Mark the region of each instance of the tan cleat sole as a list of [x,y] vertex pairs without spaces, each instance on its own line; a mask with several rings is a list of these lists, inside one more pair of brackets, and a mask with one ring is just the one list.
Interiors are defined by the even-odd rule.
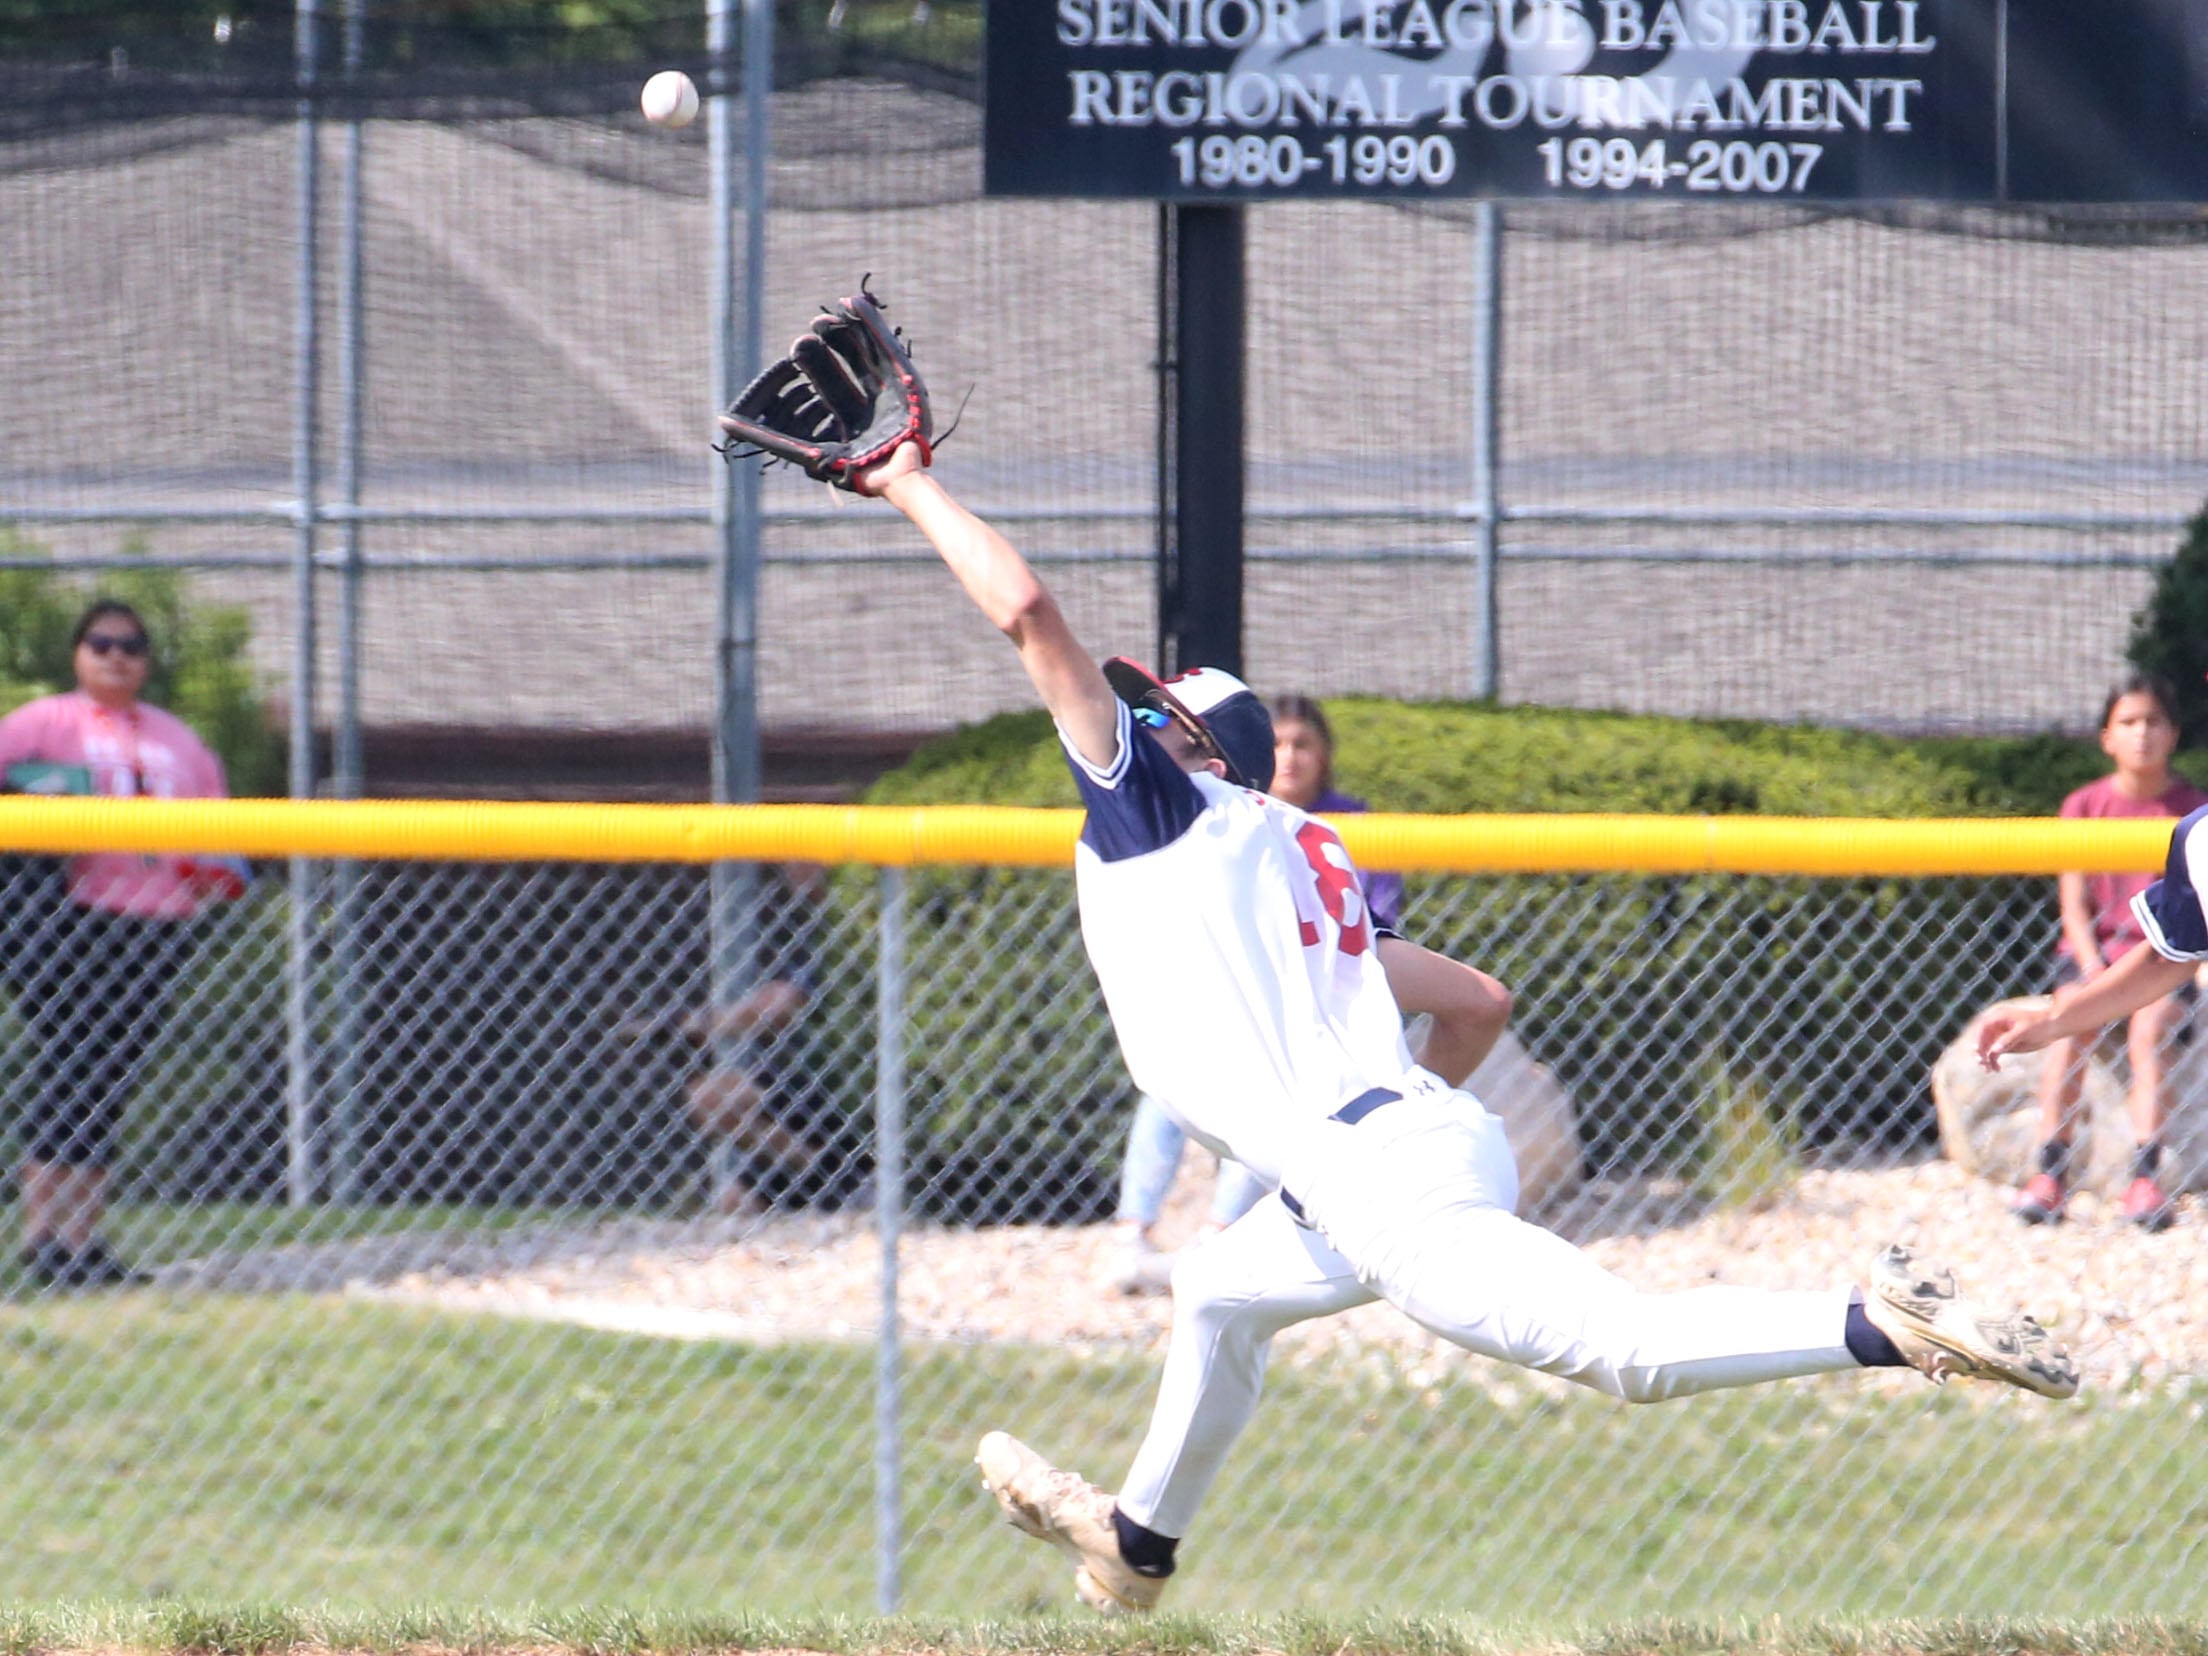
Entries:
[[[1076,1569],[1074,1580],[1077,1597],[1092,1610],[1107,1616],[1137,1615],[1147,1613],[1157,1602],[1158,1592],[1153,1591],[1145,1602],[1120,1595],[1104,1585],[1085,1563]],[[1162,1591],[1163,1582],[1158,1582],[1155,1586]]]
[[1039,1512],[1015,1496],[1014,1485],[1032,1452],[1003,1431],[991,1431],[980,1440],[975,1459],[984,1487],[997,1502],[1007,1522],[1032,1537],[1047,1540],[1051,1539]]
[[1110,1496],[1073,1473],[1060,1469],[1005,1432],[991,1431],[980,1440],[975,1458],[983,1483],[1012,1527],[1058,1548],[1076,1562],[1075,1591],[1082,1602],[1103,1615],[1143,1613],[1156,1606],[1166,1580],[1138,1575],[1119,1554]]
[[2074,1396],[2079,1384],[2075,1363],[2062,1345],[2033,1318],[2023,1313],[1996,1314],[1960,1296],[1950,1271],[1918,1259],[1909,1249],[1896,1245],[1885,1250],[1874,1263],[1864,1310],[1872,1323],[1892,1341],[1908,1362],[1939,1384],[1955,1377],[1993,1379],[2056,1400]]

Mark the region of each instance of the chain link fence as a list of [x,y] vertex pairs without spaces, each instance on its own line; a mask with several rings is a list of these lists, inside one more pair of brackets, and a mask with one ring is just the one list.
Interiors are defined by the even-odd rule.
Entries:
[[[116,936],[63,929],[11,957],[0,1065],[14,1122],[90,1121],[122,1101],[102,1235],[142,1281],[95,1290],[9,1254],[0,1313],[0,1594],[23,1599],[178,1596],[338,1603],[633,1604],[704,1612],[904,1609],[973,1618],[1071,1606],[1060,1560],[1001,1526],[967,1464],[981,1431],[1006,1427],[1109,1486],[1141,1435],[1171,1302],[1117,1292],[1114,1198],[1131,1097],[1056,871],[366,863],[291,888],[270,878],[205,922],[161,931],[123,976]],[[1478,1079],[1540,1169],[1539,1216],[1642,1286],[1842,1284],[1896,1234],[1949,1261],[1985,1297],[2033,1304],[2079,1351],[2089,1384],[2076,1404],[1932,1389],[1911,1375],[1845,1376],[1638,1410],[1463,1356],[1378,1306],[1281,1336],[1265,1406],[1184,1553],[1170,1605],[1192,1611],[1467,1612],[1537,1628],[1646,1615],[2205,1613],[2196,1378],[2208,1356],[2197,1212],[2160,1238],[2132,1234],[2090,1193],[2061,1230],[2022,1231],[2006,1214],[2007,1188],[1940,1159],[1928,1086],[1936,1059],[1980,1005],[2044,986],[2054,927],[2046,879],[1412,877],[1412,934],[1493,970],[1516,989],[1515,1060]],[[1193,1153],[1164,1225],[1191,1240],[1210,1169]],[[315,892],[306,980],[284,967],[296,889]],[[15,863],[4,890],[20,936],[37,863]],[[2179,1146],[2201,1101],[2181,1035]],[[2029,1112],[2028,1078],[1985,1111]],[[83,1065],[90,1016],[113,1063]]]

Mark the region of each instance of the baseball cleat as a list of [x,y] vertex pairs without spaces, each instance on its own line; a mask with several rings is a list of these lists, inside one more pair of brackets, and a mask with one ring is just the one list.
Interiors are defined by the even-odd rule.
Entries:
[[1998,1314],[1959,1296],[1951,1271],[1921,1260],[1897,1244],[1886,1249],[1873,1264],[1864,1310],[1872,1323],[1892,1341],[1907,1361],[1938,1384],[1955,1377],[1995,1379],[2053,1399],[2070,1398],[2078,1388],[2077,1368],[2069,1354],[2034,1318],[2022,1313]]
[[2034,1175],[2023,1188],[2012,1210],[2020,1222],[2029,1225],[2050,1225],[2062,1223],[2067,1201],[2067,1190],[2062,1181],[2050,1174],[2042,1172]]
[[1169,1292],[1172,1272],[1177,1255],[1161,1250],[1146,1238],[1139,1238],[1131,1243],[1115,1248],[1114,1258],[1104,1277],[1105,1286],[1124,1295],[1159,1295]]
[[1141,1575],[1122,1558],[1113,1519],[1114,1497],[1073,1473],[1058,1468],[1008,1434],[995,1430],[982,1437],[975,1457],[984,1483],[1013,1527],[1056,1546],[1076,1561],[1075,1588],[1080,1600],[1106,1616],[1144,1612],[1153,1608],[1164,1590],[1165,1578]]
[[2152,1176],[2140,1175],[2131,1182],[2121,1205],[2122,1217],[2129,1223],[2149,1232],[2157,1232],[2170,1228],[2175,1222],[2176,1216],[2174,1206],[2157,1181]]

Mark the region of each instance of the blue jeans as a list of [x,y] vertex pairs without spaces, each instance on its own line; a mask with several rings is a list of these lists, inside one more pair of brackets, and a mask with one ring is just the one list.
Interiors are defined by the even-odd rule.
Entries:
[[[1117,1218],[1147,1226],[1158,1221],[1184,1152],[1187,1136],[1162,1106],[1146,1094],[1139,1097],[1130,1130],[1121,1183]],[[1222,1159],[1209,1217],[1221,1226],[1233,1223],[1257,1203],[1269,1188],[1239,1162]]]

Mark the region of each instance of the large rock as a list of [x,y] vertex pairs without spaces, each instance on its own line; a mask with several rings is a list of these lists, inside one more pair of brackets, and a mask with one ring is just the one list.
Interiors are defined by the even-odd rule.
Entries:
[[[2045,1054],[2010,1055],[1989,1075],[1976,1058],[1976,1036],[1983,1022],[1997,1011],[2039,1009],[2048,1003],[2044,996],[2000,1001],[1978,1012],[1932,1066],[1931,1083],[1943,1153],[1960,1166],[1998,1184],[2020,1185],[2037,1169],[2038,1090]],[[2131,1178],[2133,1142],[2126,1106],[2129,1076],[2121,1023],[2105,1034],[2086,1057],[2079,1100],[2080,1122],[2072,1168],[2073,1187],[2118,1195]],[[2208,1188],[2208,1031],[2195,1028],[2170,1059],[2171,1113],[2164,1132],[2163,1182],[2172,1191]]]
[[1514,1033],[1507,1030],[1466,1085],[1502,1122],[1517,1160],[1520,1179],[1520,1212],[1530,1212],[1577,1189],[1584,1176],[1575,1102],[1546,1067],[1534,1062]]

